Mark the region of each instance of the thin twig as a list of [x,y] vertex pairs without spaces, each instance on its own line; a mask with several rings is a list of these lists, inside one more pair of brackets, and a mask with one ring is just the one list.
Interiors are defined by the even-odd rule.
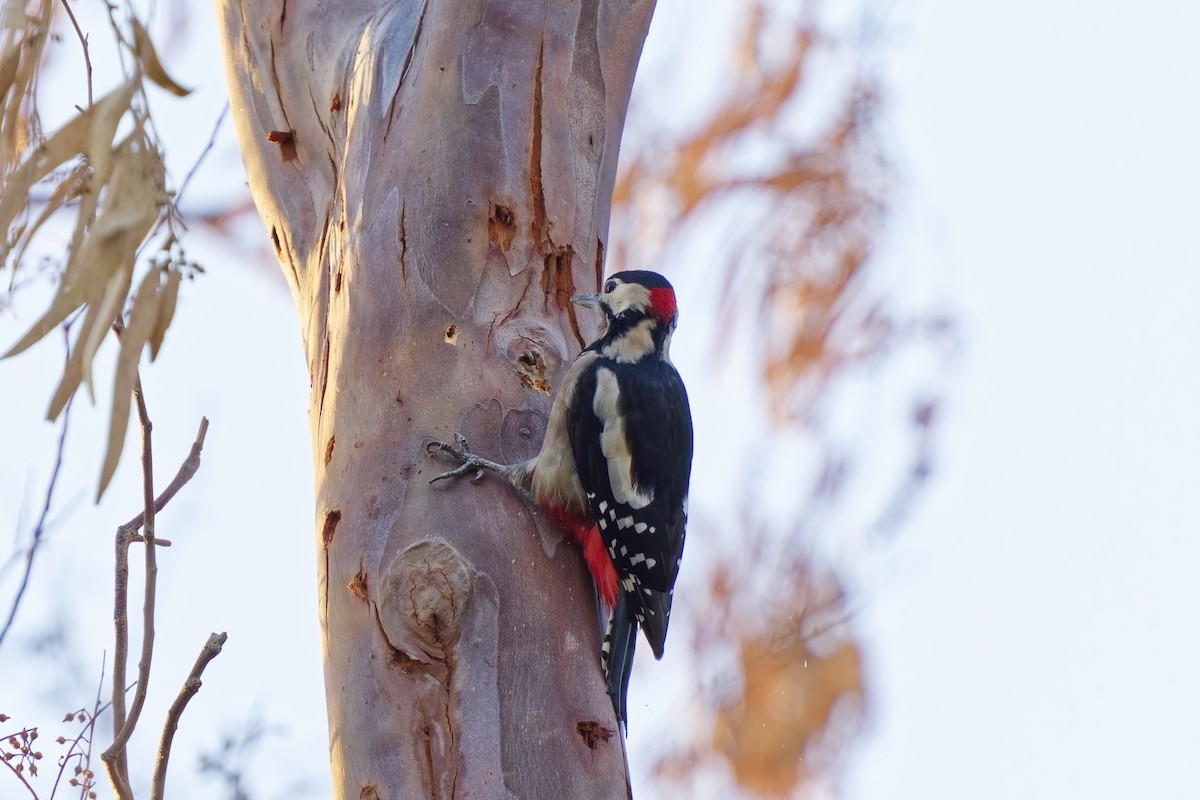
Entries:
[[166,774],[173,737],[178,727],[180,718],[190,699],[198,692],[202,685],[201,676],[208,664],[220,653],[227,638],[227,633],[212,633],[194,665],[179,694],[170,707],[162,733],[153,776],[151,800],[162,800],[165,790]]
[[215,146],[215,142],[221,127],[230,109],[230,105],[227,101],[218,117],[206,146],[201,152],[185,177],[176,194],[174,200],[177,209],[184,193],[205,159]]
[[[35,556],[45,530],[54,492],[62,465],[71,407],[74,395],[68,401],[64,409],[61,429],[56,451],[55,459],[45,496],[42,510],[31,536],[31,540],[26,554],[24,571],[6,621],[0,632],[0,645],[1,647],[14,621],[31,576]],[[69,324],[63,327],[64,338],[66,342],[66,361],[70,358]]]
[[[104,684],[104,675],[106,660],[106,653],[101,658],[101,668],[96,697],[93,708],[86,725],[75,738],[67,752],[59,759],[59,770],[50,795],[50,800],[54,800],[67,764],[75,755],[75,749],[79,748],[78,757],[82,760],[84,772],[90,772],[91,745],[94,738],[95,727],[98,717],[110,704],[100,702]],[[87,742],[87,750],[79,747],[81,740]]]
[[[197,436],[187,457],[179,468],[175,476],[167,487],[154,502],[154,512],[158,513],[198,471],[201,460],[201,454],[204,444],[209,422],[206,418],[202,418]],[[145,511],[141,511],[122,527],[134,535],[141,527],[145,518]],[[156,538],[156,543],[161,546],[169,546],[169,541]],[[141,541],[139,536],[130,541]]]
[[38,800],[38,796],[36,792],[24,777],[22,773],[17,771],[15,767],[5,759],[0,759],[0,763],[9,768],[13,774],[25,787],[28,790],[35,800]]
[[62,0],[62,4],[74,28],[81,43],[86,68],[87,76],[88,108],[91,108],[93,104],[93,82],[92,78],[93,70],[92,64],[90,60],[88,37],[83,33],[67,0]]
[[[142,383],[138,375],[133,389],[142,433],[143,499],[145,513],[143,527],[145,561],[142,645],[138,668],[138,677],[133,701],[121,726],[115,727],[118,714],[114,713],[114,741],[102,755],[115,790],[122,799],[132,798],[129,782],[126,746],[139,719],[147,695],[155,634],[154,612],[156,600],[157,567],[154,540],[154,503],[152,437],[153,425],[148,415]],[[114,712],[116,708],[116,693],[123,690],[124,680],[117,684],[115,677],[118,666],[124,671],[127,657],[127,620],[121,620],[119,627],[124,628],[125,642],[118,631],[118,648],[123,650],[121,657],[114,660]],[[122,530],[118,534],[118,560],[123,554],[127,594],[129,532]]]

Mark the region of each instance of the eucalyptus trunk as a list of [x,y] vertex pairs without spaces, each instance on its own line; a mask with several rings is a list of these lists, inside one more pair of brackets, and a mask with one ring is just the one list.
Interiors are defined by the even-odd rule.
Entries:
[[498,480],[430,485],[429,478],[452,466],[425,453],[425,441],[463,431],[476,451],[508,463],[534,455],[540,444],[554,385],[598,323],[574,312],[569,296],[596,290],[603,268],[610,202],[624,115],[653,2],[496,0],[413,2],[218,0],[233,113],[252,191],[299,311],[312,386],[310,418],[315,468],[319,596],[334,785],[339,798],[479,797],[596,798],[628,796],[624,750],[598,665],[599,637],[594,592],[578,552]]

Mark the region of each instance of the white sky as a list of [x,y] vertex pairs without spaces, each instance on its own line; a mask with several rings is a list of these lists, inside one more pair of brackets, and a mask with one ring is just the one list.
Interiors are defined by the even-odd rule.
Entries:
[[919,211],[906,235],[913,259],[942,265],[951,274],[968,344],[942,443],[940,474],[898,546],[896,575],[865,615],[873,653],[877,714],[853,775],[851,796],[859,798],[1194,798],[1194,755],[1200,747],[1200,647],[1194,615],[1200,604],[1200,376],[1200,316],[1200,224],[1200,106],[1198,102],[1200,4],[1178,2],[922,3],[897,11],[903,34],[890,73],[898,150],[905,155]]
[[[894,142],[907,180],[894,257],[938,288],[959,312],[965,343],[940,440],[938,473],[901,537],[883,553],[862,619],[871,657],[872,718],[849,769],[848,797],[861,800],[1191,796],[1200,741],[1200,645],[1193,616],[1200,603],[1200,422],[1199,224],[1200,114],[1195,85],[1200,72],[1200,5],[1181,2],[897,3],[891,19],[899,31],[884,51]],[[184,720],[171,773],[187,788],[198,749],[213,749],[217,732],[236,731],[254,709],[286,729],[268,737],[256,762],[263,797],[326,794],[325,730],[319,655],[306,405],[308,388],[290,297],[275,278],[202,241],[193,246],[210,273],[186,289],[161,362],[146,372],[162,484],[190,443],[200,414],[213,418],[202,472],[163,516],[161,534],[177,541],[160,559],[160,649],[142,746],[145,765],[163,711],[210,630],[229,630],[230,640]],[[41,555],[25,623],[0,653],[0,712],[44,720],[47,696],[62,687],[57,671],[91,685],[110,634],[109,580],[112,530],[136,510],[135,451],[131,449],[103,505],[92,509],[104,413],[75,409],[60,502],[77,499]],[[39,504],[56,431],[40,422],[61,352],[53,342],[0,367],[6,412],[0,423],[0,519],[9,531],[21,512],[23,537]],[[183,125],[191,130],[179,162],[186,165],[203,145],[225,90],[210,48],[179,50],[204,81]],[[14,664],[13,646],[36,637],[57,616],[77,640],[71,656]],[[37,294],[20,297],[20,322],[0,318],[0,341],[10,341],[38,307]],[[216,786],[198,782],[184,796],[212,796]],[[669,37],[665,3],[652,36]],[[228,176],[217,174],[198,186],[198,198]],[[13,572],[0,574],[7,599]]]

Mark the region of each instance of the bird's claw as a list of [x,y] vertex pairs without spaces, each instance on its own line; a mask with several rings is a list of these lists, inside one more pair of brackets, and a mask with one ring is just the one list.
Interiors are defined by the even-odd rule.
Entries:
[[430,483],[457,478],[474,470],[475,474],[471,479],[474,483],[483,477],[484,470],[478,463],[479,458],[470,452],[468,440],[461,433],[455,433],[455,444],[438,441],[431,441],[426,444],[426,451],[432,455],[435,450],[440,450],[461,463],[459,467],[432,478]]
[[472,455],[469,450],[468,440],[460,433],[455,433],[455,444],[451,444],[439,441],[431,441],[426,444],[426,451],[432,455],[434,450],[439,450],[448,454],[457,460],[465,463]]

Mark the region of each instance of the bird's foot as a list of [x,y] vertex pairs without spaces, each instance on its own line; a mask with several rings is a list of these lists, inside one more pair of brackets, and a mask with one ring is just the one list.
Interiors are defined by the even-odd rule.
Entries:
[[456,432],[454,444],[437,441],[431,441],[426,444],[426,450],[431,454],[438,450],[461,462],[459,467],[433,478],[430,483],[451,479],[473,472],[472,480],[477,481],[482,477],[485,470],[501,473],[504,466],[471,453],[467,439],[460,434]]

